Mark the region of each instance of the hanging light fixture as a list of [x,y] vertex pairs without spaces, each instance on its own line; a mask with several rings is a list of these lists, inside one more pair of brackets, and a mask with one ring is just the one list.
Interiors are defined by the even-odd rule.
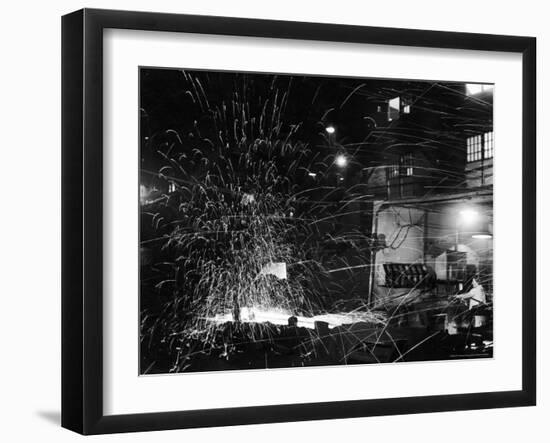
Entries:
[[471,206],[465,206],[458,213],[457,223],[456,227],[457,231],[457,236],[456,243],[458,244],[459,231],[466,235],[468,235],[475,239],[489,239],[493,237],[492,232],[492,226],[489,220],[489,217],[481,212],[479,207]]
[[472,232],[471,237],[475,239],[489,239],[493,237],[492,232],[492,227],[490,224],[487,216],[483,216],[477,225],[475,230]]

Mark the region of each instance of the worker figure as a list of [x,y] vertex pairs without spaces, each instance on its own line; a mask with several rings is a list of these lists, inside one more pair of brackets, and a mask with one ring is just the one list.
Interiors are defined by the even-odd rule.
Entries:
[[476,279],[472,277],[469,291],[462,293],[456,294],[454,299],[460,300],[468,304],[468,308],[471,313],[470,327],[480,327],[486,325],[487,317],[484,315],[479,315],[478,313],[477,307],[486,304],[486,293],[482,286]]
[[468,306],[470,310],[479,305],[486,303],[486,294],[481,284],[479,284],[475,278],[472,278],[471,285],[471,289],[464,293],[455,295],[455,298],[462,300],[468,303]]

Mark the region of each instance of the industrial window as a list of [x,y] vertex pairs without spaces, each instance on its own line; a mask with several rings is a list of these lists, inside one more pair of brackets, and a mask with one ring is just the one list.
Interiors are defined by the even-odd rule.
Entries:
[[470,137],[467,140],[467,161],[470,162],[477,161],[482,159],[482,138],[481,134],[476,136]]
[[399,177],[400,173],[399,175],[400,170],[399,165],[391,165],[389,169],[389,176],[390,178],[394,178]]
[[412,153],[409,153],[404,155],[403,154],[401,162],[403,166],[403,171],[405,176],[412,176],[414,172],[414,164],[413,157]]
[[412,100],[409,98],[401,98],[401,112],[404,114],[410,114],[411,112]]
[[412,153],[408,153],[400,156],[398,164],[391,165],[388,170],[388,174],[389,178],[405,177],[405,176],[409,177],[414,175],[414,158]]
[[493,131],[487,132],[482,135],[478,135],[467,138],[467,162],[472,162],[479,161],[483,159],[491,159],[494,155],[494,142]]
[[411,108],[412,104],[410,99],[404,98],[398,96],[392,99],[388,100],[388,121],[391,121],[399,119],[401,114],[411,114]]
[[391,121],[399,119],[400,113],[401,101],[400,97],[396,97],[394,98],[389,100],[388,103],[388,121]]
[[494,144],[493,133],[492,131],[484,134],[484,158],[487,159],[492,158],[494,153]]

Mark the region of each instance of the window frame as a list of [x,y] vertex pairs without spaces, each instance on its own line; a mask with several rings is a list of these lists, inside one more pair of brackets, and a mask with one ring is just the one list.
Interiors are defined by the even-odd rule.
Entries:
[[494,131],[492,130],[471,136],[466,138],[466,163],[474,163],[480,161],[491,160],[494,156]]

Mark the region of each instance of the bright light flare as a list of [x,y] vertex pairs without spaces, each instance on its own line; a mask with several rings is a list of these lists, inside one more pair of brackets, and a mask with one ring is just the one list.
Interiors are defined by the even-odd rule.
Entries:
[[348,162],[347,157],[341,154],[336,157],[335,162],[337,166],[342,167],[342,168],[347,166]]
[[[271,262],[263,267],[260,272],[260,275],[273,275],[279,279],[287,279],[287,267],[285,262]],[[290,214],[292,215],[292,211]]]
[[332,126],[327,126],[325,129],[325,131],[329,134],[334,134],[335,132],[335,128]]
[[477,211],[472,209],[467,209],[460,211],[460,213],[459,214],[462,222],[467,225],[470,225],[477,221],[479,215]]

